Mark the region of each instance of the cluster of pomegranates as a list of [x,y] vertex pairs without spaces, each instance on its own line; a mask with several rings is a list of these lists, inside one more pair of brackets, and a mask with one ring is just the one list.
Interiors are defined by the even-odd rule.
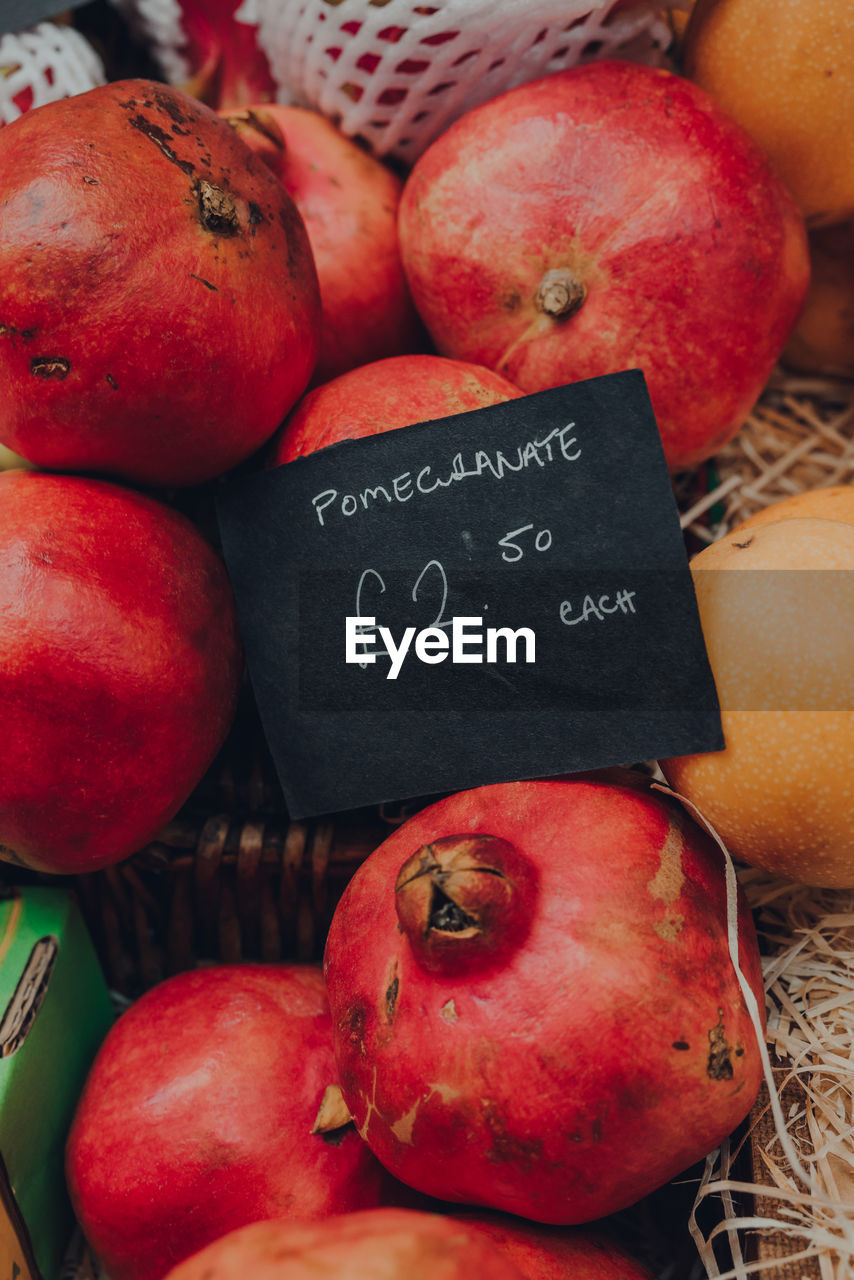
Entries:
[[[803,300],[808,275],[803,220],[759,150],[699,89],[671,72],[607,61],[522,86],[469,113],[437,140],[403,181],[313,112],[267,104],[222,116],[175,88],[147,81],[118,81],[30,112],[0,133],[0,442],[46,473],[5,477],[0,505],[0,589],[6,623],[0,636],[8,676],[2,696],[21,729],[0,782],[0,845],[6,858],[51,871],[90,870],[139,849],[181,805],[220,745],[234,704],[240,661],[229,589],[209,554],[188,529],[153,498],[142,504],[127,485],[162,490],[210,481],[258,453],[294,409],[271,455],[278,462],[345,437],[457,412],[586,376],[641,365],[646,374],[669,464],[680,468],[707,456],[734,433],[763,384]],[[123,525],[144,508],[190,592],[189,620],[146,538],[126,538]],[[64,508],[75,501],[84,515],[68,521]],[[216,630],[200,627],[205,610],[215,616]]]
[[[222,564],[201,533],[170,505],[172,489],[214,481],[238,465],[278,465],[336,441],[473,409],[581,378],[639,366],[645,371],[670,468],[693,467],[734,435],[765,382],[803,303],[809,275],[803,216],[759,149],[698,87],[669,71],[606,61],[524,85],[462,117],[401,177],[311,112],[266,104],[217,113],[177,89],[145,80],[120,81],[33,111],[0,132],[0,442],[32,466],[0,475],[0,705],[7,747],[0,776],[0,858],[46,872],[81,872],[116,862],[147,843],[187,798],[227,735],[243,670],[233,600]],[[212,967],[162,983],[120,1019],[95,1062],[68,1143],[68,1179],[79,1220],[114,1280],[223,1280],[239,1274],[462,1280],[478,1264],[498,1280],[649,1280],[647,1271],[586,1225],[634,1202],[706,1154],[746,1116],[761,1081],[762,980],[750,913],[726,894],[722,854],[683,812],[629,777],[507,783],[447,798],[402,826],[359,870],[334,916],[323,973],[293,966]],[[744,772],[767,746],[749,713],[748,745],[727,777],[741,726],[735,714],[720,759],[665,763],[686,793],[699,788],[736,850],[761,864],[787,840],[815,854],[815,883],[853,883],[854,853],[841,814],[852,778],[842,765],[829,783],[816,824],[780,823]],[[815,566],[832,540],[842,568],[854,564],[846,494],[832,510],[780,517],[735,544],[763,569],[788,563],[792,545]],[[733,618],[711,588],[699,597],[711,652]],[[792,757],[799,724],[776,721],[772,748]],[[797,850],[786,850],[785,873],[804,875]]]
[[251,1271],[272,1277],[346,1276],[461,1280],[477,1260],[499,1277],[649,1280],[648,1272],[609,1241],[607,1223],[590,1233],[577,1228],[633,1204],[708,1153],[742,1121],[759,1090],[762,981],[753,922],[743,903],[731,904],[739,954],[731,957],[722,853],[674,802],[651,795],[640,775],[501,784],[451,796],[410,819],[361,865],[335,912],[323,970],[293,966],[218,966],[178,976],[155,987],[120,1018],[99,1053],[81,1098],[67,1148],[68,1180],[78,1218],[113,1280],[161,1280],[174,1266],[186,1280]]

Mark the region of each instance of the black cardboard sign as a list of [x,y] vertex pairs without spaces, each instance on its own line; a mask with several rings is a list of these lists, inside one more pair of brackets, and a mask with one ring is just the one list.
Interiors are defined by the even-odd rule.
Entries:
[[336,445],[277,469],[237,479],[220,495],[219,516],[226,561],[236,595],[250,674],[292,817],[303,817],[470,786],[723,748],[719,708],[702,636],[677,511],[642,373],[634,370],[546,391],[477,411]]
[[0,35],[24,30],[33,27],[42,21],[51,19],[64,12],[81,6],[87,0],[0,0]]

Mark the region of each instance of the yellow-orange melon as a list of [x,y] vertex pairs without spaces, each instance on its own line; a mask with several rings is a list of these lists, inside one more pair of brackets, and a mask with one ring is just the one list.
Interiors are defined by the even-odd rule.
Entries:
[[782,358],[784,363],[797,372],[847,375],[854,372],[854,220],[839,225],[813,230],[809,238],[811,269],[811,283],[802,314],[789,339]]
[[694,557],[692,568],[704,635],[720,698],[726,750],[661,761],[662,768],[671,786],[692,801],[720,834],[734,854],[748,862],[804,884],[854,887],[854,524],[822,518],[792,518],[740,527]]
[[744,530],[767,524],[793,519],[818,518],[854,524],[854,484],[830,486],[802,492],[780,500],[752,515],[739,525],[737,532],[740,536]]
[[762,146],[793,193],[811,225],[825,225],[845,220],[854,214],[854,7],[849,0],[697,0],[684,36],[683,63],[685,73],[714,97]]

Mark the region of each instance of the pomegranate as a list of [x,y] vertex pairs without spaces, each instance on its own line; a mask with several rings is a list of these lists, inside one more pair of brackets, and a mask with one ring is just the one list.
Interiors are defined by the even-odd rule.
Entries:
[[532,1224],[499,1215],[464,1213],[458,1219],[483,1233],[517,1266],[527,1280],[653,1280],[652,1274],[601,1234],[578,1229],[570,1230]]
[[561,72],[512,90],[462,117],[418,160],[405,186],[399,217],[401,251],[416,304],[441,354],[488,365],[528,392],[633,367],[644,370],[670,468],[689,467],[715,453],[739,428],[770,373],[805,298],[809,269],[804,221],[758,147],[697,87],[667,71],[608,60]]
[[124,81],[33,110],[0,132],[0,441],[42,467],[108,472],[146,484],[183,485],[210,479],[252,453],[271,435],[308,382],[316,358],[320,315],[317,282],[305,228],[293,203],[261,160],[213,112],[172,88],[144,81]]
[[149,498],[101,481],[16,470],[0,473],[0,718],[4,727],[3,767],[0,771],[0,857],[48,872],[81,873],[123,858],[149,841],[189,796],[224,740],[235,710],[242,664],[231,588],[220,560],[186,518]]
[[393,357],[355,369],[310,392],[300,401],[274,442],[270,463],[275,466],[335,443],[469,411],[520,397],[522,393],[503,377],[479,366],[423,354]]
[[[444,799],[409,820],[361,865],[337,908],[328,938],[325,966],[342,1091],[359,1131],[389,1170],[417,1190],[447,1200],[483,1205],[554,1224],[589,1221],[636,1201],[706,1154],[746,1116],[762,1079],[759,1047],[728,952],[723,868],[718,848],[675,806],[634,789],[575,780],[491,785]],[[741,965],[761,1006],[762,986],[757,945],[749,912],[740,905]]]
[[524,1280],[524,1275],[481,1234],[448,1217],[398,1209],[377,1209],[332,1218],[318,1226],[280,1221],[258,1223],[223,1238],[169,1273],[169,1280],[244,1280],[247,1275],[256,1280],[402,1280],[467,1280],[478,1271],[492,1280]]
[[122,12],[130,19],[168,79],[183,86],[187,91],[214,107],[236,107],[275,97],[275,87],[267,57],[258,41],[258,25],[237,14],[246,7],[245,0],[171,0],[152,4],[150,0],[114,0]]
[[320,970],[307,966],[242,965],[213,967],[176,976],[149,991],[122,1016],[106,1038],[90,1073],[69,1134],[66,1165],[72,1201],[86,1236],[113,1280],[160,1280],[172,1266],[238,1227],[273,1217],[318,1218],[375,1206],[386,1175],[329,1099],[336,1092],[329,1014]]
[[263,158],[288,191],[305,222],[319,278],[323,316],[320,351],[312,382],[317,385],[353,368],[381,358],[408,352],[424,345],[425,337],[408,290],[400,258],[397,235],[397,211],[403,182],[384,165],[338,131],[333,124],[315,112],[292,106],[256,106],[227,118],[247,144]]

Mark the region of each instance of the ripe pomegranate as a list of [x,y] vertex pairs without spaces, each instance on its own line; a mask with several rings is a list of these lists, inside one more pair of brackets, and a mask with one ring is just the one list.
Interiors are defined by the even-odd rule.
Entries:
[[[488,786],[447,798],[410,819],[361,865],[337,908],[328,938],[325,966],[342,1092],[360,1132],[389,1170],[419,1191],[447,1200],[483,1205],[554,1224],[589,1221],[636,1201],[706,1154],[745,1117],[758,1090],[762,1070],[756,1037],[728,954],[723,867],[719,850],[677,807],[635,789],[578,781],[542,781]],[[763,997],[757,945],[750,914],[740,905],[740,963],[761,1006]]]
[[355,369],[308,393],[293,411],[271,449],[271,465],[278,465],[343,440],[361,437],[469,411],[520,397],[522,393],[503,377],[479,366],[423,354],[393,357]]
[[312,380],[315,386],[351,369],[379,359],[411,351],[423,345],[426,339],[409,293],[400,258],[397,234],[397,213],[403,181],[318,114],[295,106],[257,106],[227,117],[244,141],[264,159],[293,199],[305,223],[319,278],[323,316],[319,359]]
[[36,109],[0,132],[0,441],[44,468],[108,472],[147,484],[182,485],[210,479],[255,451],[272,434],[307,383],[316,358],[320,316],[318,288],[308,240],[299,213],[269,170],[216,114],[174,89],[145,81],[124,81]]
[[267,58],[258,41],[258,25],[237,14],[246,8],[245,0],[175,0],[152,4],[150,0],[113,0],[130,20],[169,80],[214,107],[233,108],[274,97],[276,88]]
[[810,273],[803,219],[757,146],[697,87],[667,71],[608,60],[569,70],[512,90],[462,117],[417,161],[404,188],[399,217],[401,251],[415,302],[440,353],[492,367],[527,393],[636,366],[645,373],[670,468],[689,467],[713,454],[740,426],[771,372],[804,300]]
[[256,1280],[411,1280],[467,1280],[478,1272],[492,1280],[524,1280],[524,1275],[479,1233],[448,1217],[398,1209],[367,1211],[329,1219],[319,1226],[279,1221],[262,1222],[226,1236],[171,1272],[167,1280],[244,1280],[247,1275]]
[[537,1225],[501,1215],[464,1212],[457,1219],[481,1232],[517,1266],[527,1280],[654,1280],[651,1273],[601,1234],[579,1229],[569,1230]]
[[734,854],[773,873],[807,885],[854,888],[854,669],[851,640],[854,630],[854,494],[850,486],[782,501],[780,519],[773,520],[774,506],[702,550],[691,563],[702,628],[721,704],[726,751],[666,759],[660,763],[669,783],[702,811]]
[[149,498],[101,481],[16,470],[0,473],[0,718],[4,727],[4,761],[0,776],[0,857],[47,872],[82,873],[124,858],[150,840],[188,797],[222,744],[234,714],[242,665],[232,593],[221,562],[187,519]]
[[350,1126],[345,1116],[327,1118],[327,1088],[335,1085],[330,1019],[320,970],[307,966],[242,965],[213,967],[182,974],[150,990],[119,1019],[99,1051],[79,1103],[68,1140],[66,1166],[73,1206],[86,1236],[113,1280],[160,1280],[172,1266],[239,1227],[273,1217],[312,1219],[378,1205],[385,1174]]

